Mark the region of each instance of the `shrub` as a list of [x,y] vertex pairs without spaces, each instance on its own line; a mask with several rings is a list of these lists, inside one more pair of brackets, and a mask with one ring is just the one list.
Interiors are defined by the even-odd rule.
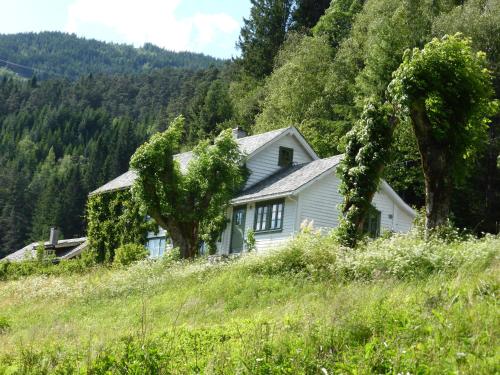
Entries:
[[88,272],[91,268],[95,267],[95,262],[87,257],[83,256],[80,258],[74,259],[62,260],[58,263],[53,263],[50,261],[44,261],[40,262],[33,260],[27,260],[16,262],[0,261],[0,280],[11,280],[34,275],[65,275]]
[[245,242],[246,242],[246,247],[248,252],[252,252],[253,251],[256,249],[256,244],[255,233],[253,229],[249,229],[251,230],[248,230]]
[[329,277],[332,273],[332,268],[336,262],[338,244],[329,237],[326,237],[316,232],[303,232],[290,242],[284,247],[270,252],[266,255],[257,255],[249,259],[247,264],[248,268],[252,273],[256,273],[268,275],[285,274],[300,274],[308,277],[317,278]]
[[453,273],[465,266],[471,270],[485,268],[497,255],[500,249],[499,238],[491,235],[481,239],[459,236],[432,236],[427,242],[416,233],[404,234],[395,234],[389,238],[382,238],[364,243],[358,249],[348,249],[340,245],[334,234],[326,236],[318,232],[307,231],[300,234],[281,249],[277,249],[264,256],[249,257],[245,267],[252,273],[268,275],[281,274],[300,274],[314,278],[327,278],[347,280],[365,280],[388,277],[403,279],[421,278],[434,273]]
[[125,244],[116,249],[115,252],[114,263],[125,266],[137,261],[145,259],[148,255],[147,249],[142,245],[131,243]]
[[6,332],[10,329],[10,324],[7,318],[0,316],[0,334],[2,334]]

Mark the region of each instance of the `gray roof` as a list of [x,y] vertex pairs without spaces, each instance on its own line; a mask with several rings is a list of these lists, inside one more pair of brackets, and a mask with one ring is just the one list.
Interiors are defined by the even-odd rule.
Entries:
[[237,197],[232,200],[233,204],[260,200],[269,199],[291,195],[299,189],[328,171],[337,166],[341,159],[342,155],[337,155],[329,158],[316,160],[311,162],[295,165],[280,171],[243,191]]
[[[291,128],[283,128],[261,134],[244,137],[236,140],[240,149],[245,155],[249,156],[262,147]],[[136,173],[133,171],[129,171],[112,180],[90,193],[90,195],[101,193],[125,189],[131,187],[137,177]],[[174,155],[174,159],[178,161],[180,165],[181,171],[185,172],[194,154],[190,151]]]
[[[36,249],[39,245],[39,242],[34,242],[8,255],[1,260],[15,261],[19,261],[33,259],[36,255]],[[58,241],[55,247],[56,250],[61,250],[68,249],[68,253],[64,252],[61,258],[71,258],[70,254],[73,254],[73,250],[80,248],[84,243],[86,248],[87,241],[86,243],[87,237],[80,237],[82,238],[64,239]],[[47,248],[51,245],[50,242],[44,242],[44,246]]]

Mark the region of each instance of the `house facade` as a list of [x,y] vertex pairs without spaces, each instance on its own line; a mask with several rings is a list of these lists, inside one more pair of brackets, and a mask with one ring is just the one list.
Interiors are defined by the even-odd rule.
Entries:
[[[256,251],[264,251],[281,245],[299,231],[301,224],[305,221],[311,222],[313,227],[326,231],[338,226],[339,208],[342,198],[338,191],[340,181],[336,174],[336,169],[341,159],[341,155],[320,159],[299,131],[294,126],[257,135],[249,136],[237,128],[233,132],[240,149],[247,157],[246,164],[250,174],[242,191],[232,199],[230,208],[227,213],[228,224],[221,235],[217,246],[219,255],[239,253],[246,250],[246,240],[249,232],[254,231]],[[384,230],[396,232],[405,232],[410,230],[415,216],[415,211],[403,201],[386,182],[382,181],[379,190],[375,195],[372,202],[373,209],[366,221],[366,230],[375,236]],[[152,257],[159,256],[172,247],[163,230],[158,233],[149,233],[147,245]],[[90,193],[95,194],[129,188],[136,177],[134,171],[129,171]],[[174,156],[184,171],[193,156],[191,151]]]

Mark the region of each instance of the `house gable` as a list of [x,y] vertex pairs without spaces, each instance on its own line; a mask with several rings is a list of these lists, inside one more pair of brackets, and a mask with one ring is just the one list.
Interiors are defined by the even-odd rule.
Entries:
[[283,132],[277,137],[256,150],[251,154],[247,156],[248,158],[246,165],[250,172],[250,175],[244,187],[245,190],[279,171],[284,168],[279,165],[280,148],[293,149],[293,164],[296,165],[310,162],[318,159],[317,155],[297,129],[290,127]]

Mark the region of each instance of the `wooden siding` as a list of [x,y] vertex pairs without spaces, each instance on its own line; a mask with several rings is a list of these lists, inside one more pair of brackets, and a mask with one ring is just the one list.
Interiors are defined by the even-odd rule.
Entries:
[[338,191],[339,179],[332,173],[315,182],[299,194],[300,206],[300,223],[312,220],[315,228],[332,228],[338,225],[339,212],[337,207],[341,203],[342,199]]
[[[299,223],[312,220],[315,228],[332,228],[338,226],[339,210],[339,206],[342,202],[342,198],[338,191],[340,181],[333,171],[333,173],[318,180],[299,194],[299,204],[300,208],[299,219]],[[381,213],[381,229],[389,230],[397,232],[406,232],[410,230],[412,226],[412,218],[405,212],[383,191],[380,191],[375,193],[372,203]]]
[[278,171],[281,167],[278,166],[279,151],[279,147],[286,147],[294,149],[293,160],[294,163],[299,164],[309,162],[313,160],[294,136],[289,134],[273,143],[272,143],[250,159],[247,163],[247,166],[251,173],[245,187],[245,189],[253,185]]
[[[278,232],[255,233],[256,245],[256,251],[261,252],[272,248],[277,247],[287,241],[297,230],[296,223],[296,216],[297,202],[290,198],[286,198],[284,203],[283,222],[283,226],[282,231]],[[219,254],[228,254],[230,245],[231,233],[231,223],[228,223],[221,237],[221,241],[218,245],[218,250]],[[249,203],[247,207],[245,225],[245,237],[249,230],[254,228],[255,208],[255,203]],[[232,207],[225,217],[232,218]]]

